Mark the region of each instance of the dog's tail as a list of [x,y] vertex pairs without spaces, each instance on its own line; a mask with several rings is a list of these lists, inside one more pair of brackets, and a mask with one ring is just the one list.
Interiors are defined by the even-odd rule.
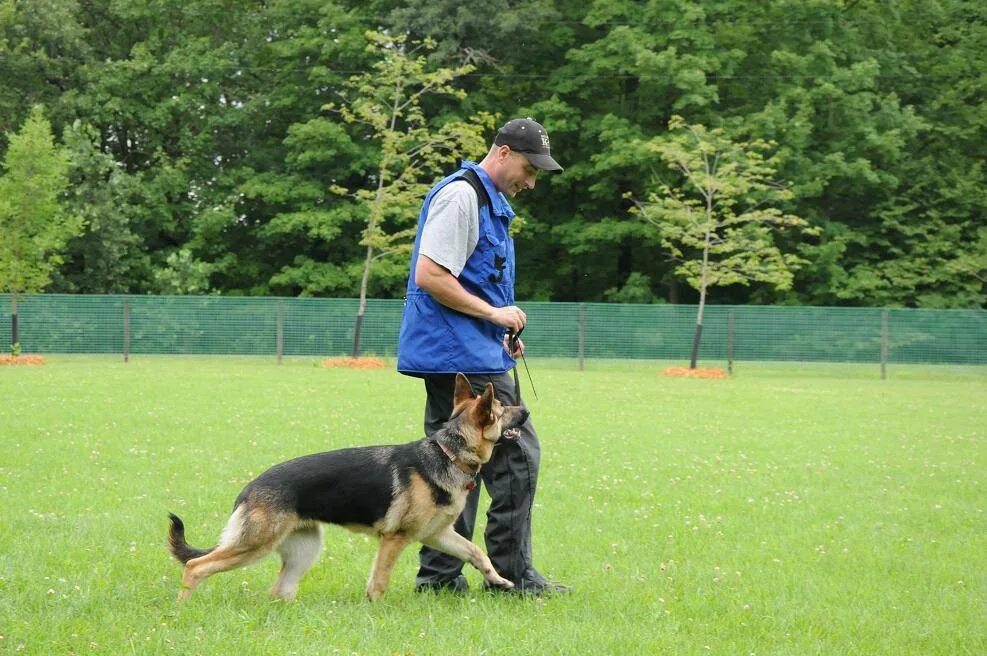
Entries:
[[185,537],[183,521],[177,516],[173,514],[168,514],[171,521],[168,537],[169,550],[176,560],[183,564],[187,563],[189,560],[206,555],[213,551],[215,547],[208,549],[197,549],[187,544]]

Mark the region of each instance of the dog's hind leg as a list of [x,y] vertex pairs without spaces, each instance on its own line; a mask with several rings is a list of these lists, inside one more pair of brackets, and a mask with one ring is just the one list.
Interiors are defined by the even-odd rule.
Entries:
[[248,510],[243,506],[239,506],[234,512],[227,524],[218,546],[207,555],[189,560],[185,566],[179,600],[188,599],[197,586],[206,578],[216,573],[233,569],[253,563],[269,554],[285,534],[294,529],[297,524],[297,516],[290,516],[261,507]]
[[402,552],[411,540],[403,534],[390,534],[381,537],[379,547],[371,571],[366,591],[367,598],[374,602],[382,598],[389,584],[394,565]]
[[277,580],[269,593],[274,597],[289,600],[295,597],[300,579],[318,558],[323,544],[323,530],[321,524],[315,522],[303,524],[287,535],[277,548],[282,560],[282,567]]
[[217,549],[207,556],[190,560],[185,566],[179,599],[184,600],[190,597],[195,588],[206,578],[216,573],[230,570],[248,565],[262,558],[270,553],[271,549],[242,547],[243,548]]
[[481,573],[488,584],[495,587],[510,588],[514,587],[512,582],[500,576],[495,570],[486,553],[473,543],[457,533],[450,526],[438,533],[422,540],[425,545],[469,563],[475,567]]

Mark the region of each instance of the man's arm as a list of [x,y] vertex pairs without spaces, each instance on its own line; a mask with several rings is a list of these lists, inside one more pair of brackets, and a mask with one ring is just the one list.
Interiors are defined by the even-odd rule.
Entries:
[[420,252],[417,260],[415,274],[415,283],[441,304],[459,312],[491,322],[513,332],[521,330],[526,322],[526,315],[518,306],[494,307],[482,299],[468,292],[449,271]]

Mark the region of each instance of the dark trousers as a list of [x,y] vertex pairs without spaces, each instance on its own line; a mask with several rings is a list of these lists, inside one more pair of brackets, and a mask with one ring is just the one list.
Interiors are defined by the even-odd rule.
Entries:
[[[502,438],[494,449],[491,459],[480,471],[483,484],[491,498],[484,538],[488,554],[496,571],[502,576],[515,582],[520,581],[525,570],[532,567],[531,517],[540,461],[540,445],[530,418],[520,427],[520,436],[515,440]],[[436,374],[424,377],[426,390],[425,427],[426,436],[434,433],[451,417],[455,385],[455,374]],[[416,582],[445,581],[456,577],[462,571],[463,561],[424,546],[420,553],[420,567]],[[506,405],[518,405],[517,392],[512,375],[504,374],[475,374],[467,376],[476,393],[482,393],[488,383],[494,383],[496,398]],[[474,532],[480,490],[477,486],[469,493],[463,512],[453,525],[456,532],[471,540]]]

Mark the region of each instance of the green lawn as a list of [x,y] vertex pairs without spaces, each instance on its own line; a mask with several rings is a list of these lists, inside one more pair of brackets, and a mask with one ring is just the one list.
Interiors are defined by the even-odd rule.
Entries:
[[[985,462],[987,424],[987,370],[892,369],[890,380],[880,381],[877,369],[741,365],[730,381],[662,378],[659,363],[591,363],[583,373],[561,363],[529,360],[540,399],[529,401],[544,448],[535,524],[535,559],[542,572],[575,588],[571,596],[535,601],[490,595],[424,596],[413,593],[414,550],[403,555],[385,601],[365,602],[362,593],[376,545],[336,527],[327,531],[326,552],[302,583],[295,603],[271,602],[266,592],[277,572],[277,558],[209,579],[183,607],[175,602],[181,570],[163,547],[169,510],[182,515],[193,545],[213,545],[243,484],[272,464],[297,455],[351,445],[410,441],[420,436],[424,393],[419,382],[392,372],[321,369],[308,359],[277,365],[260,359],[137,357],[126,365],[116,359],[64,356],[39,367],[0,367],[0,653],[61,654],[741,654],[983,654],[987,649],[987,500]],[[477,590],[481,577],[470,569],[466,575]]]

